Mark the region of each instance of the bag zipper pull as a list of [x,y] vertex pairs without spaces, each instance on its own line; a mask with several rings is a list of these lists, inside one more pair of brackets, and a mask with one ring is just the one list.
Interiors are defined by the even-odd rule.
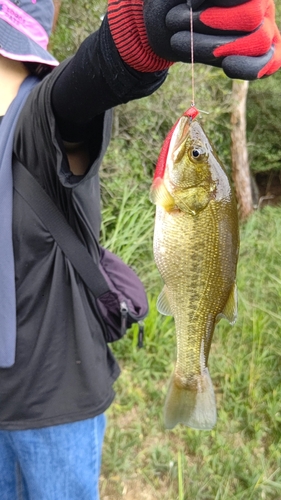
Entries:
[[143,321],[139,321],[138,323],[139,327],[138,336],[138,348],[143,348],[144,344],[143,342],[144,336],[144,323]]
[[125,335],[127,328],[127,324],[128,308],[126,302],[122,302],[120,303],[121,321],[121,334],[122,336]]

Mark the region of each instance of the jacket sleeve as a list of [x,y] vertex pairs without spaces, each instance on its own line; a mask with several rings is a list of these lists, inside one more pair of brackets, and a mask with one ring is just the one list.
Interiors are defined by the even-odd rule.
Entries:
[[113,41],[108,27],[107,18],[105,18],[99,30],[88,37],[81,45],[76,54],[55,81],[52,91],[52,104],[58,127],[63,140],[73,142],[85,141],[105,111],[123,103],[149,95],[159,88],[166,78],[167,71],[161,71],[154,73],[141,73],[131,68],[121,59]]

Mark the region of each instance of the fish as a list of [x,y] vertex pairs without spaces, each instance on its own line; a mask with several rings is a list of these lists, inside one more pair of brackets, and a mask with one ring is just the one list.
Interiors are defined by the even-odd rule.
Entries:
[[177,354],[174,371],[169,385],[164,408],[164,424],[167,429],[171,429],[180,423],[194,429],[211,430],[216,425],[217,415],[215,394],[208,368],[208,360],[215,327],[221,318],[227,319],[232,326],[237,319],[237,293],[236,276],[239,248],[239,224],[236,198],[227,174],[207,136],[197,118],[198,110],[193,105],[180,118],[172,128],[163,145],[156,168],[150,192],[150,199],[156,206],[153,246],[154,260],[165,285],[157,300],[157,309],[161,314],[174,316]]

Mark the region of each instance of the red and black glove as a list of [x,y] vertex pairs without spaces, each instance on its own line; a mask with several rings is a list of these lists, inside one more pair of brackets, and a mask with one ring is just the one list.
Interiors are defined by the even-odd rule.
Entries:
[[[275,6],[273,0],[214,0],[201,2],[193,12],[194,46],[194,61],[222,67],[228,77],[250,80],[267,76],[277,71],[281,66],[281,36],[275,21]],[[166,20],[166,26],[173,34],[171,38],[171,50],[181,61],[190,62],[190,35],[186,30],[190,30],[190,11],[182,4],[178,4],[167,13]],[[149,41],[156,50],[155,41]],[[148,0],[147,7],[148,8],[151,0]]]
[[[193,7],[194,57],[195,62],[221,67],[230,78],[252,79],[259,78],[273,73],[281,67],[281,37],[275,22],[275,10],[273,0],[189,0]],[[112,36],[119,52],[124,61],[138,71],[153,72],[167,68],[175,61],[191,62],[190,11],[187,3],[180,0],[125,0],[109,0],[108,13],[108,20]]]
[[108,5],[108,21],[112,37],[119,53],[123,60],[131,67],[141,72],[154,72],[166,69],[173,64],[168,58],[159,56],[151,47],[149,43],[143,15],[143,0],[109,0]]

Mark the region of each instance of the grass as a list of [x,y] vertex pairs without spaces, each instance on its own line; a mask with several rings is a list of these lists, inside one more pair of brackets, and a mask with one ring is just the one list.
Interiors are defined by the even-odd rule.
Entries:
[[172,320],[157,313],[155,307],[157,293],[160,289],[160,283],[155,281],[150,294],[150,313],[146,321],[145,349],[137,349],[137,329],[133,328],[123,340],[112,347],[122,369],[122,374],[116,385],[116,400],[108,412],[108,427],[105,441],[101,489],[101,499],[106,500],[132,499],[163,500],[250,500],[276,500],[281,498],[281,450],[280,446],[281,424],[281,338],[280,334],[281,318],[280,304],[281,292],[280,264],[281,208],[268,208],[255,214],[241,229],[241,247],[238,274],[239,300],[239,316],[236,325],[231,328],[223,320],[217,327],[210,357],[210,369],[216,392],[218,411],[218,421],[215,429],[209,432],[196,431],[180,426],[171,431],[166,431],[163,426],[162,410],[168,383],[175,356],[175,340]]

